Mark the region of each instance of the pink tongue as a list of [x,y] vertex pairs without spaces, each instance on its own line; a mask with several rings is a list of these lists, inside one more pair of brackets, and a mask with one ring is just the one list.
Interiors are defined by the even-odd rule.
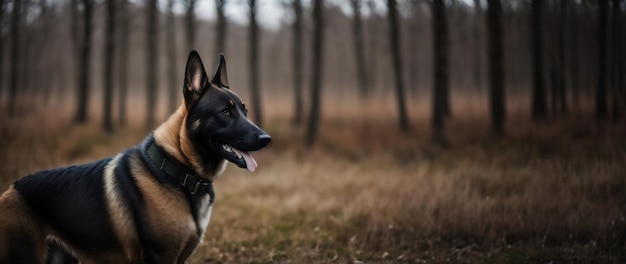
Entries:
[[233,149],[236,153],[237,154],[243,157],[246,163],[247,169],[252,172],[256,170],[257,164],[256,160],[252,157],[250,153],[246,151],[240,151],[236,149],[233,148]]

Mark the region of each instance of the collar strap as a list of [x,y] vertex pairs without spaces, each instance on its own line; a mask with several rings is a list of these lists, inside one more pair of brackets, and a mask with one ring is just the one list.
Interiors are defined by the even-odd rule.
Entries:
[[153,142],[148,144],[147,153],[150,158],[159,169],[165,174],[174,179],[185,189],[192,195],[200,195],[209,194],[211,198],[211,203],[213,202],[215,194],[214,193],[212,182],[203,179],[195,175],[195,173],[177,161],[163,154],[161,149]]

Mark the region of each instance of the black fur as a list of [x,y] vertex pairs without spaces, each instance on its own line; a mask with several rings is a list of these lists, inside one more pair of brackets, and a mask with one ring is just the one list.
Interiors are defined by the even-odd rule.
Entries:
[[27,176],[14,183],[15,188],[31,208],[42,218],[46,219],[55,232],[64,238],[66,242],[86,252],[97,252],[105,250],[119,250],[120,246],[113,234],[111,223],[107,214],[104,198],[104,193],[102,177],[104,168],[111,159],[109,158],[78,166],[73,166],[38,172]]

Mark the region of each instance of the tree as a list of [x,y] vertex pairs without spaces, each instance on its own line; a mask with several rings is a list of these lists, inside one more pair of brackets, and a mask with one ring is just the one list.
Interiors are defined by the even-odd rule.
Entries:
[[502,36],[501,9],[502,9],[500,0],[488,0],[488,7],[487,14],[489,61],[490,85],[489,98],[492,123],[492,128],[495,133],[500,134],[504,133],[503,129],[505,116],[505,103],[504,70],[503,59]]
[[559,17],[558,50],[557,83],[557,93],[559,109],[560,113],[563,115],[567,114],[568,110],[566,96],[565,69],[565,26],[566,16],[567,0],[560,0],[559,7]]
[[355,52],[355,61],[357,72],[356,76],[359,92],[362,97],[366,97],[368,93],[368,85],[366,73],[365,53],[363,44],[364,42],[362,25],[361,12],[361,0],[351,0],[351,4],[353,12],[353,22],[352,26],[353,32],[353,37]]
[[214,61],[218,61],[220,53],[225,53],[226,46],[227,32],[227,21],[224,13],[226,2],[226,0],[215,0],[216,9],[217,17],[215,32],[216,32],[215,36],[216,50],[215,55],[217,59]]
[[254,119],[256,123],[259,127],[262,127],[262,111],[260,93],[260,83],[258,71],[258,25],[256,19],[256,0],[249,0],[249,14],[250,18],[249,33],[249,41],[250,77],[250,85],[252,98],[252,102],[254,114]]
[[119,118],[118,122],[122,125],[126,125],[126,117],[128,85],[128,68],[129,60],[128,56],[129,44],[129,34],[130,36],[129,25],[130,21],[128,11],[128,0],[120,0],[119,16],[120,26],[119,47],[120,47],[118,64],[119,62],[119,99],[118,104],[119,110],[118,112]]
[[598,73],[597,77],[598,85],[596,89],[596,117],[599,121],[605,119],[607,114],[607,70],[607,34],[608,0],[599,0],[599,4],[598,43]]
[[532,50],[533,66],[533,74],[532,105],[532,116],[534,121],[545,119],[547,115],[546,94],[544,83],[542,45],[542,11],[541,13],[543,0],[532,0],[531,23]]
[[[4,51],[5,38],[4,34],[5,33],[0,31],[0,69],[3,69]],[[4,20],[6,9],[5,11],[6,5],[5,7],[6,1],[4,0],[0,0],[0,25],[4,27]],[[1,98],[3,90],[3,72],[4,71],[0,70],[0,98]]]
[[446,105],[448,94],[448,30],[446,21],[445,6],[443,0],[434,0],[432,5],[433,15],[433,46],[434,50],[433,54],[434,72],[433,101],[433,113],[432,120],[434,129],[435,137],[441,139],[444,125],[444,119],[447,114]]
[[194,11],[196,4],[196,0],[184,0],[185,5],[187,8],[185,18],[185,25],[187,41],[187,51],[190,51],[194,49],[195,43],[195,16]]
[[22,19],[21,20],[22,6],[21,8],[22,1],[14,1],[13,6],[11,21],[10,38],[11,36],[11,53],[10,58],[11,62],[10,79],[10,110],[9,108],[10,115],[13,115],[15,111],[16,98],[18,86],[19,71],[18,70],[20,66],[20,61],[18,57],[20,53],[20,33],[21,29],[20,26]]
[[611,68],[611,79],[613,95],[612,99],[612,115],[613,119],[617,119],[621,116],[624,91],[620,79],[620,77],[623,65],[620,65],[623,63],[622,44],[623,35],[622,34],[622,25],[620,4],[621,0],[613,0],[612,3],[613,12],[612,19],[612,45]]
[[473,79],[476,90],[480,91],[482,84],[482,54],[481,49],[482,45],[481,38],[481,29],[483,25],[481,1],[479,0],[474,0],[474,21],[473,30],[474,52],[474,58]]
[[82,124],[87,122],[87,116],[89,92],[90,89],[89,84],[90,80],[91,52],[92,27],[93,5],[93,0],[83,0],[83,21],[82,36],[78,69],[79,73],[78,78],[77,95],[77,110],[75,118],[75,122]]
[[103,110],[103,129],[108,132],[113,131],[112,112],[113,82],[113,60],[115,52],[115,38],[114,40],[115,32],[115,5],[117,0],[106,0],[106,30],[104,52],[103,57],[104,61],[103,88],[104,93]]
[[167,70],[168,84],[167,88],[168,100],[168,105],[169,113],[173,113],[176,109],[178,103],[177,100],[179,92],[177,84],[178,77],[177,72],[177,63],[175,35],[175,22],[173,10],[175,0],[168,0],[167,5],[167,22],[165,25],[165,34],[166,40],[165,40],[167,56]]
[[402,70],[402,64],[400,54],[400,39],[397,9],[395,0],[388,0],[388,16],[390,28],[389,32],[390,40],[391,57],[394,72],[398,111],[399,121],[399,126],[402,131],[407,131],[409,127],[406,111],[404,93]]
[[311,96],[311,107],[309,120],[306,139],[306,144],[310,146],[316,141],[319,128],[320,103],[322,78],[323,52],[324,33],[323,12],[324,4],[323,0],[314,0],[313,11],[314,28],[312,38],[312,53]]
[[302,114],[303,116],[302,105],[302,49],[302,5],[301,0],[294,0],[293,5],[294,12],[295,18],[293,25],[293,44],[292,48],[293,56],[293,70],[294,92],[294,104],[295,114],[293,120],[294,124],[299,125],[302,121]]
[[147,97],[146,126],[149,128],[153,127],[155,122],[155,108],[157,92],[156,70],[157,68],[157,0],[147,0],[146,11],[147,11],[146,44],[147,57],[146,58],[146,99]]

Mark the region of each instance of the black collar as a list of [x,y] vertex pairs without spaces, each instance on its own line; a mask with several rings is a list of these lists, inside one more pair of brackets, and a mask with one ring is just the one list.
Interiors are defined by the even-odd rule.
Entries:
[[188,168],[167,154],[164,154],[162,149],[156,145],[154,141],[153,141],[148,144],[146,151],[149,157],[154,163],[155,166],[165,174],[179,183],[190,195],[200,195],[209,194],[212,204],[215,196],[212,182],[201,178],[192,170]]

